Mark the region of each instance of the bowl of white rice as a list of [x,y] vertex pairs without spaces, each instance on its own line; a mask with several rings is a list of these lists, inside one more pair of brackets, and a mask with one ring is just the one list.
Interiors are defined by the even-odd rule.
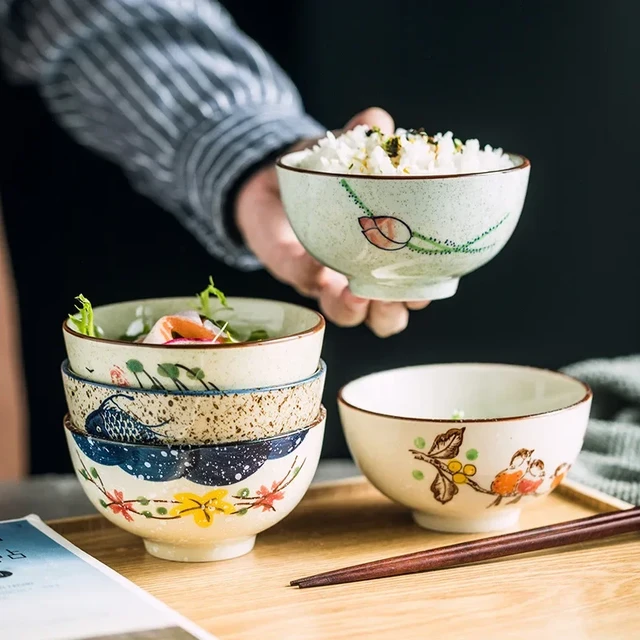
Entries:
[[389,136],[374,128],[359,126],[338,136],[329,133],[312,148],[284,155],[276,163],[283,205],[296,235],[307,251],[323,264],[347,276],[352,293],[364,298],[392,301],[433,300],[448,298],[456,294],[460,278],[486,264],[499,253],[513,234],[523,208],[529,179],[530,163],[524,156],[508,153],[488,145],[481,147],[478,140],[461,141],[450,133],[429,135],[422,130],[397,130]]

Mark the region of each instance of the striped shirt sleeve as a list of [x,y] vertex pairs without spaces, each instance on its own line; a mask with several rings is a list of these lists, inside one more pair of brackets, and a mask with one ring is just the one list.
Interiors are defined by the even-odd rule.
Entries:
[[255,166],[299,139],[321,135],[325,130],[304,112],[298,93],[289,78],[259,46],[239,30],[222,7],[212,0],[0,0],[0,40],[6,73],[18,82],[36,84],[54,117],[76,140],[120,165],[135,188],[175,214],[212,255],[237,268],[249,270],[260,267],[255,257],[245,248],[228,223],[228,200],[239,179]]

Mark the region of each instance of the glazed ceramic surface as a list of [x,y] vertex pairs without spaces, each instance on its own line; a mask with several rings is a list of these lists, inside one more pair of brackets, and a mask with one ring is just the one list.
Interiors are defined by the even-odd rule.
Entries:
[[174,448],[166,446],[130,445],[93,438],[74,430],[68,417],[64,420],[66,437],[75,471],[87,496],[99,512],[116,525],[143,538],[148,553],[164,559],[189,562],[223,560],[247,553],[254,547],[255,536],[286,517],[302,499],[314,476],[321,451],[326,414],[323,408],[312,425],[296,432],[275,438],[210,447]]
[[312,376],[302,381],[282,386],[240,391],[180,391],[128,389],[84,380],[70,371],[68,361],[62,364],[63,385],[71,419],[76,428],[90,435],[120,442],[159,444],[213,444],[269,437],[296,430],[308,425],[315,419],[320,409],[326,374],[326,367],[323,361]]
[[[339,394],[339,411],[350,451],[363,473],[377,489],[393,500],[411,509],[417,524],[433,530],[472,533],[506,529],[516,524],[522,508],[537,503],[563,480],[581,450],[591,406],[591,391],[583,383],[559,373],[526,367],[484,364],[450,364],[412,367],[378,373],[350,382]],[[464,410],[464,420],[451,420],[452,415]]]
[[[217,302],[211,304],[211,311],[215,318],[228,323],[246,337],[255,329],[265,329],[270,337],[265,341],[227,345],[149,345],[87,337],[76,332],[67,319],[62,326],[65,344],[72,370],[83,377],[94,381],[138,388],[159,388],[184,390],[247,389],[285,384],[309,377],[316,371],[322,348],[325,326],[323,317],[313,310],[287,303],[260,299],[228,298],[231,311],[222,308]],[[194,298],[169,298],[132,301],[94,308],[95,321],[109,339],[123,336],[129,325],[136,317],[136,312],[142,308],[155,320],[162,316],[194,308]]]
[[529,161],[519,156],[511,156],[518,165],[510,169],[483,173],[449,176],[414,176],[400,177],[328,174],[295,168],[300,153],[285,155],[278,163],[277,168],[283,204],[295,233],[308,252],[325,265],[347,276],[353,293],[362,297],[385,300],[431,300],[452,297],[456,292],[460,277],[477,269],[495,257],[506,244],[517,225],[524,203],[530,171]]

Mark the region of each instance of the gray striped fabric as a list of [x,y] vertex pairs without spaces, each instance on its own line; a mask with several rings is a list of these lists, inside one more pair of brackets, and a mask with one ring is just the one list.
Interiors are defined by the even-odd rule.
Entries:
[[262,49],[238,29],[221,6],[210,0],[0,0],[0,43],[5,72],[17,82],[35,84],[57,120],[79,142],[117,163],[127,174],[134,187],[170,211],[202,242],[210,253],[229,264],[245,270],[259,267],[254,257],[228,235],[223,214],[227,195],[241,175],[265,158],[300,139],[321,135],[325,129],[305,114],[300,98],[290,79]]
[[586,361],[564,368],[565,372],[589,384],[594,392],[593,407],[583,449],[568,477],[572,479],[636,505],[640,505],[640,354],[607,360],[603,359]]

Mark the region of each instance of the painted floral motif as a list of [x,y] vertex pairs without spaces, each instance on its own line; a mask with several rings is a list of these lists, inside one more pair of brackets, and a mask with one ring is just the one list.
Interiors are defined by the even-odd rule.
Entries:
[[202,495],[186,492],[175,494],[171,500],[151,499],[141,496],[131,499],[125,499],[123,492],[116,489],[108,490],[95,466],[88,468],[78,456],[81,467],[77,470],[84,480],[93,484],[102,495],[99,505],[115,514],[120,515],[128,522],[134,522],[136,516],[158,520],[174,520],[191,517],[197,526],[205,528],[211,525],[217,517],[242,516],[252,509],[262,508],[262,512],[277,510],[274,503],[284,499],[285,495],[284,491],[298,475],[306,460],[297,465],[298,457],[296,456],[285,476],[279,481],[274,481],[269,490],[264,484],[252,495],[251,490],[247,487],[230,496],[228,490],[219,488],[213,489]]
[[[181,380],[181,371],[190,380],[195,380],[206,390],[218,391],[224,395],[224,391],[222,391],[213,383],[205,380],[205,372],[199,367],[190,367],[177,363],[163,363],[156,366],[156,375],[153,375],[147,371],[144,365],[138,359],[129,359],[125,365],[128,371],[134,375],[138,388],[149,388],[159,390],[165,390],[168,388],[162,383],[161,378],[165,378],[171,381],[176,389],[183,391],[189,390],[189,387]],[[146,382],[149,387],[144,387]]]
[[131,514],[133,507],[129,502],[125,502],[124,499],[123,493],[115,489],[112,493],[108,492],[104,493],[110,502],[106,506],[115,514],[121,514],[128,522],[132,522],[133,518]]
[[121,368],[117,366],[113,366],[110,372],[110,376],[112,384],[123,387],[127,387],[131,385],[130,384],[127,378],[125,372]]
[[207,527],[212,523],[213,519],[216,514],[228,515],[234,511],[234,505],[224,500],[228,493],[225,489],[215,489],[201,497],[192,493],[182,493],[174,495],[174,499],[178,504],[171,509],[168,515],[178,517],[193,516],[195,523],[201,527]]
[[406,248],[414,252],[426,255],[447,255],[456,253],[469,254],[482,253],[492,248],[495,243],[478,246],[476,245],[489,236],[501,226],[508,219],[509,213],[497,223],[469,241],[459,244],[449,240],[440,240],[434,237],[427,236],[411,229],[405,222],[396,217],[375,215],[364,203],[345,179],[341,179],[340,183],[350,198],[365,214],[357,219],[367,241],[379,249],[386,251],[395,251]]
[[[550,485],[545,489],[541,489],[546,477],[544,461],[533,457],[534,450],[520,449],[514,453],[508,466],[496,475],[489,488],[485,488],[473,479],[477,472],[477,465],[460,460],[460,451],[464,438],[465,427],[449,429],[446,433],[436,436],[428,451],[424,451],[427,444],[424,438],[416,438],[414,442],[415,448],[409,450],[415,459],[427,463],[436,469],[436,475],[430,487],[431,492],[436,500],[442,504],[446,504],[458,494],[460,486],[466,485],[475,491],[495,498],[487,507],[498,506],[505,499],[509,499],[508,504],[514,504],[527,496],[539,496],[548,493],[560,484],[570,469],[570,463],[560,464],[550,479]],[[468,461],[476,460],[479,456],[477,449],[469,449],[464,455]],[[417,480],[423,480],[425,476],[422,470],[414,468],[412,475]]]
[[357,219],[360,225],[363,233],[369,242],[376,247],[386,251],[395,251],[406,247],[412,236],[412,232],[408,225],[399,219],[394,217],[384,216],[364,216]]
[[274,501],[281,500],[284,498],[284,494],[278,490],[278,484],[274,482],[270,491],[264,484],[257,492],[259,497],[253,506],[258,507],[262,507],[263,512],[266,511],[275,511]]

